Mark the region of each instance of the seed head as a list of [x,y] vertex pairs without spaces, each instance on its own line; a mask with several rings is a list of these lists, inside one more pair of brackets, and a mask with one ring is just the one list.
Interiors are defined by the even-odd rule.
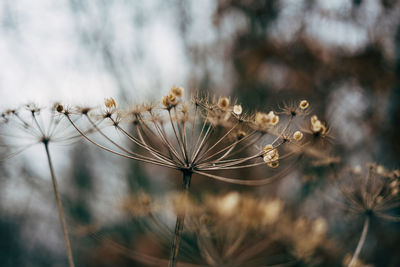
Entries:
[[230,100],[229,99],[225,97],[221,97],[220,99],[219,97],[218,103],[218,107],[223,110],[227,110],[228,109],[230,104]]
[[269,162],[275,161],[279,159],[279,154],[276,148],[274,148],[271,144],[264,146],[264,150],[266,153],[264,155],[264,161],[268,163]]
[[110,98],[106,98],[104,102],[104,103],[106,107],[107,108],[111,109],[112,108],[116,108],[116,102],[111,96]]
[[325,134],[326,132],[326,126],[320,121],[316,115],[313,115],[311,118],[311,129],[313,133],[318,133]]
[[271,120],[269,116],[265,113],[261,112],[257,112],[255,118],[256,123],[259,125],[261,125],[270,124]]
[[255,118],[256,124],[260,125],[261,126],[267,126],[265,127],[275,126],[279,121],[279,116],[275,115],[276,114],[272,111],[271,111],[267,114],[260,112],[256,113],[256,117]]
[[169,94],[169,95],[162,97],[161,104],[168,109],[169,109],[177,105],[178,102],[176,96],[172,94]]
[[181,87],[173,86],[170,91],[170,95],[172,95],[176,97],[182,97],[183,95],[184,89]]
[[61,103],[57,103],[54,105],[54,109],[58,112],[60,113],[64,111],[64,109],[63,105],[59,104]]
[[306,100],[302,100],[301,102],[300,100],[299,108],[302,110],[304,110],[308,108],[309,106],[309,102]]
[[303,133],[300,131],[296,131],[293,135],[293,139],[297,141],[300,141],[303,137]]
[[241,115],[242,113],[242,106],[240,105],[234,105],[233,109],[233,113],[237,115]]

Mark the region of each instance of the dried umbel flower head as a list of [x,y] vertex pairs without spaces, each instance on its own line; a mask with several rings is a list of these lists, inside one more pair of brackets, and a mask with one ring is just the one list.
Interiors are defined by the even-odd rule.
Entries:
[[[222,97],[215,101],[206,98],[195,96],[191,102],[184,101],[181,90],[174,87],[169,94],[161,99],[161,105],[150,105],[145,108],[141,105],[130,110],[117,109],[113,103],[105,102],[106,110],[92,110],[88,113],[78,115],[83,116],[101,140],[87,134],[74,122],[74,114],[62,112],[70,122],[88,141],[102,149],[123,157],[177,170],[182,173],[183,191],[188,192],[193,173],[224,182],[243,185],[264,185],[284,176],[295,165],[289,164],[284,168],[278,168],[279,164],[278,159],[282,162],[290,159],[292,155],[298,154],[308,143],[299,144],[294,142],[288,137],[292,131],[292,125],[302,123],[301,118],[295,118],[291,115],[279,117],[273,110],[268,113],[258,112],[255,116],[243,115],[241,106],[231,107],[229,98]],[[226,177],[213,173],[230,170],[261,167],[265,166],[277,169],[261,179],[253,179]],[[176,237],[171,250],[171,266],[175,266],[185,214],[186,206],[177,217]],[[104,127],[111,124],[119,134],[131,142],[135,146],[124,146],[119,143],[110,135],[105,132]],[[263,150],[267,139],[272,148]],[[291,145],[297,149],[287,150]]]
[[[88,135],[75,125],[73,118],[76,114],[64,113],[67,119],[92,143],[117,155],[178,170],[190,174],[195,173],[226,182],[247,185],[260,185],[270,182],[269,178],[254,180],[230,178],[212,174],[210,172],[261,166],[265,164],[270,167],[276,168],[279,164],[277,159],[288,159],[290,155],[297,154],[292,151],[287,154],[278,155],[278,148],[282,146],[295,146],[298,152],[304,147],[293,143],[287,137],[295,120],[291,117],[283,120],[281,127],[279,116],[273,111],[267,113],[257,112],[253,121],[250,117],[238,117],[238,104],[233,110],[229,107],[230,99],[221,97],[215,104],[206,98],[194,97],[191,103],[175,97],[181,91],[173,86],[169,95],[162,98],[162,106],[152,105],[148,108],[143,108],[141,105],[130,110],[120,110],[114,109],[109,112],[92,110],[88,113],[78,115],[86,117],[89,124],[100,136],[105,141],[115,148],[106,147]],[[135,152],[117,143],[102,130],[106,123],[114,126],[116,130],[142,150]],[[269,136],[273,138],[271,151],[257,149],[257,145]],[[105,107],[116,107],[115,101],[109,99],[104,103]],[[246,150],[252,150],[250,156],[241,157],[240,152]],[[124,125],[133,126],[133,131],[126,129]],[[235,134],[237,138],[230,138]],[[275,173],[273,177],[279,177]]]
[[0,136],[3,143],[0,147],[0,151],[8,158],[12,157],[22,152],[36,144],[45,143],[45,144],[54,143],[58,143],[69,144],[80,139],[81,137],[66,119],[64,116],[59,116],[58,112],[66,110],[61,104],[57,103],[50,108],[42,108],[34,104],[28,104],[15,109],[10,109],[2,112],[0,122]]
[[58,112],[68,112],[61,104],[57,103],[50,109],[42,108],[34,104],[29,104],[17,109],[7,110],[1,113],[0,130],[0,137],[5,144],[0,144],[0,152],[5,152],[8,158],[12,157],[24,151],[31,146],[38,144],[42,144],[45,149],[54,192],[65,242],[68,258],[69,266],[73,267],[74,265],[71,248],[64,214],[56,177],[49,148],[49,143],[70,143],[81,138],[66,120],[64,116],[59,117]]
[[340,176],[342,176],[338,182],[338,185],[342,193],[344,206],[350,211],[354,212],[360,215],[373,216],[388,220],[396,221],[400,221],[400,217],[396,214],[392,214],[391,211],[400,205],[399,201],[400,197],[399,191],[400,185],[400,178],[395,175],[396,170],[392,171],[388,171],[384,167],[371,162],[366,168],[367,170],[358,168],[354,170],[347,171]]
[[289,115],[293,117],[300,116],[304,116],[309,114],[310,110],[309,106],[310,106],[309,102],[306,100],[302,100],[298,102],[293,102],[284,103],[283,107],[280,109],[283,110],[279,113]]
[[[233,191],[222,194],[199,194],[196,199],[190,197],[187,205],[182,200],[188,196],[177,193],[169,194],[165,197],[155,197],[150,203],[165,203],[161,209],[153,210],[147,214],[132,214],[140,217],[140,223],[145,224],[147,229],[157,244],[163,246],[168,246],[171,229],[162,218],[171,213],[181,214],[183,206],[188,205],[186,214],[184,234],[186,242],[182,242],[181,247],[182,254],[186,255],[180,264],[184,266],[195,263],[200,266],[269,266],[273,264],[291,264],[303,261],[312,265],[314,257],[321,262],[317,249],[321,249],[326,244],[325,233],[328,227],[324,219],[318,218],[314,220],[308,220],[304,218],[294,220],[285,212],[283,203],[280,199],[272,198],[262,198]],[[153,266],[166,265],[165,260],[159,259],[153,263],[148,263]],[[142,258],[153,259],[154,255],[142,254]],[[130,199],[140,199],[141,193],[136,197]],[[135,251],[129,251],[135,255],[140,255]],[[124,246],[115,242],[118,247]]]
[[388,171],[382,166],[372,163],[368,163],[366,172],[359,168],[343,173],[338,183],[343,199],[339,199],[337,203],[341,203],[340,207],[363,217],[364,221],[363,229],[355,251],[348,265],[349,267],[353,267],[357,265],[358,259],[367,236],[371,217],[381,218],[380,219],[398,222],[400,221],[400,216],[396,214],[396,210],[400,205],[400,197],[399,190],[400,182],[399,177],[395,175],[396,171]]

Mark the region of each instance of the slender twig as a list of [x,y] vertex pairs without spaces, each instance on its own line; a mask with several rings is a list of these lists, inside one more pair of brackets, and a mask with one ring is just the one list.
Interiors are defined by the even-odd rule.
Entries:
[[62,205],[60,194],[58,190],[58,187],[54,170],[48,146],[48,141],[44,141],[43,143],[45,147],[46,153],[48,160],[49,167],[51,175],[52,182],[58,209],[62,228],[66,246],[69,265],[69,267],[74,267],[74,263],[72,253],[70,242],[68,235],[68,233],[64,214],[63,210]]
[[355,264],[357,260],[363,246],[365,242],[369,226],[370,217],[368,216],[367,216],[364,222],[364,224],[361,236],[356,248],[355,252],[348,266],[348,267],[352,267],[356,265]]

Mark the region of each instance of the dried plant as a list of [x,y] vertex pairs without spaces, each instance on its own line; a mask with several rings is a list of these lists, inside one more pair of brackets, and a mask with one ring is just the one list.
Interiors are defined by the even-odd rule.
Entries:
[[[181,193],[170,194],[164,199],[151,198],[149,195],[141,193],[133,196],[123,201],[123,207],[126,212],[134,216],[148,219],[146,225],[150,225],[149,231],[167,240],[169,233],[168,228],[158,214],[167,212],[170,208],[177,216],[186,212],[186,236],[193,238],[196,242],[183,240],[182,251],[186,259],[201,266],[256,266],[295,265],[302,262],[313,265],[318,261],[316,256],[321,251],[328,248],[330,243],[326,238],[327,224],[325,220],[321,218],[310,220],[303,217],[293,220],[284,210],[284,205],[281,200],[272,198],[260,198],[236,192],[231,192],[220,195],[204,195],[197,201]],[[163,208],[159,209],[162,203]]]
[[345,172],[339,179],[338,184],[343,199],[337,202],[338,206],[343,208],[357,215],[364,217],[364,222],[362,232],[355,251],[351,259],[347,261],[349,267],[353,267],[357,265],[359,255],[366,240],[367,235],[371,218],[376,217],[380,219],[398,222],[400,221],[400,216],[394,212],[400,205],[400,196],[399,192],[400,186],[400,174],[399,170],[389,171],[382,166],[374,163],[368,163],[366,172],[359,166]]
[[[116,101],[112,98],[106,99],[103,107],[94,109],[90,108],[65,108],[60,105],[56,109],[65,116],[83,137],[100,148],[123,157],[180,171],[183,178],[182,186],[184,194],[188,194],[192,175],[197,174],[228,183],[253,186],[267,184],[282,177],[294,167],[293,162],[283,167],[279,167],[279,162],[284,162],[294,155],[300,156],[304,148],[318,138],[327,136],[328,132],[326,127],[315,115],[307,119],[309,107],[308,101],[304,100],[296,105],[287,105],[279,112],[270,111],[269,113],[259,112],[252,114],[244,112],[242,106],[231,102],[230,98],[220,97],[219,100],[196,96],[189,101],[183,101],[183,87],[173,87],[168,95],[162,98],[161,105],[147,104],[137,105],[129,109],[122,110],[117,107]],[[259,167],[263,166],[275,170],[262,179],[242,179],[222,176],[218,173],[225,171]],[[171,248],[170,266],[176,266],[185,216],[185,211],[177,216],[174,238]],[[135,145],[135,150],[117,142],[113,135],[105,131],[105,126],[113,126],[117,132]],[[74,121],[77,118],[85,117],[88,123],[100,137],[101,142],[81,129]],[[306,129],[303,134],[299,129]]]
[[4,155],[7,155],[3,160],[16,156],[32,146],[38,144],[42,144],[45,149],[52,181],[56,201],[65,242],[69,265],[70,267],[74,266],[72,252],[65,217],[63,210],[60,194],[49,148],[50,143],[60,143],[69,144],[81,138],[62,115],[61,117],[54,108],[60,106],[57,104],[51,109],[41,108],[34,104],[29,104],[17,109],[10,109],[1,113],[0,130],[0,136],[3,142],[0,146]]

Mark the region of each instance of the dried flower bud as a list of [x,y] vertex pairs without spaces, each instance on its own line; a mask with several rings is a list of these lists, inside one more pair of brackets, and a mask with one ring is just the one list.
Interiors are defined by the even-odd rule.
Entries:
[[104,103],[107,108],[116,108],[116,102],[111,96],[110,98],[106,98],[104,102]]
[[318,120],[316,120],[312,125],[312,131],[315,132],[320,132],[322,129],[322,123]]
[[274,161],[274,162],[267,163],[267,167],[268,166],[272,168],[276,168],[279,167],[279,162],[278,161]]
[[54,107],[56,111],[61,113],[62,111],[63,113],[64,109],[63,105],[62,105],[58,103],[57,102],[54,106]]
[[311,118],[311,123],[312,125],[316,123],[318,121],[319,121],[317,116],[315,115],[314,114]]
[[246,132],[239,130],[241,131],[238,131],[236,136],[237,140],[240,140],[246,136],[248,134]]
[[279,121],[279,116],[275,115],[274,115],[271,120],[271,125],[276,125]]
[[167,108],[170,108],[177,105],[178,102],[176,96],[172,94],[168,94],[170,95],[164,96],[162,97],[161,102],[162,105]]
[[299,107],[300,109],[304,110],[308,108],[309,106],[309,102],[306,100],[302,100],[301,102],[300,100]]
[[236,207],[239,205],[240,199],[240,195],[236,192],[232,192],[226,195],[217,202],[217,210],[221,215],[228,216],[232,215],[235,211]]
[[264,151],[266,152],[264,155],[264,160],[266,163],[270,163],[279,159],[279,154],[276,148],[269,144],[264,147]]
[[266,114],[262,112],[257,112],[255,118],[256,123],[260,125],[267,124],[269,124],[271,121],[270,117]]
[[303,138],[303,133],[300,131],[296,131],[293,135],[294,140],[299,141]]
[[273,111],[271,111],[267,114],[260,112],[256,113],[255,122],[260,125],[272,126],[276,125],[279,121],[279,116],[275,115]]
[[220,99],[219,97],[218,106],[219,108],[223,110],[225,110],[229,107],[230,103],[230,100],[229,99],[225,97],[221,97]]
[[182,87],[173,86],[170,91],[170,94],[176,97],[182,97],[184,90]]
[[177,99],[175,95],[170,94],[169,97],[168,95],[170,105],[173,106],[177,104]]
[[268,202],[263,205],[263,215],[264,215],[262,219],[264,224],[271,224],[275,223],[278,219],[283,207],[283,203],[279,199],[275,199]]
[[161,104],[165,107],[166,107],[170,106],[168,104],[168,96],[163,96],[161,100]]
[[234,114],[239,115],[243,114],[242,113],[242,106],[240,105],[234,105],[233,110]]

